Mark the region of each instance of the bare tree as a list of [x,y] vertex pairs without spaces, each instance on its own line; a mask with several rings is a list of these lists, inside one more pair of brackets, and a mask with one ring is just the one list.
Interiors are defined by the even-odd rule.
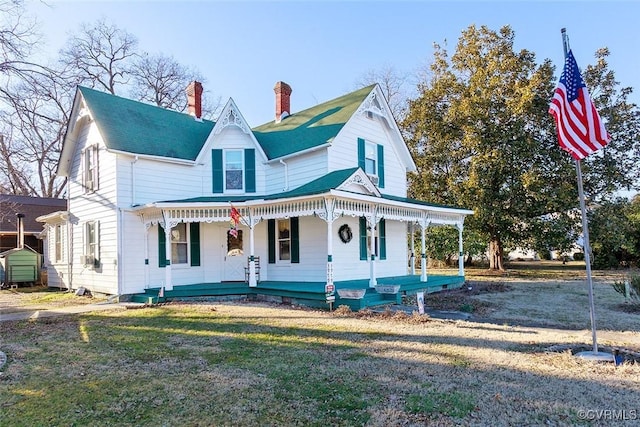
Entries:
[[392,65],[387,64],[378,69],[374,69],[364,72],[355,82],[355,87],[361,87],[376,83],[379,84],[382,91],[391,109],[395,119],[398,121],[402,120],[406,112],[407,108],[408,93],[407,86],[407,76],[398,72]]
[[62,63],[67,67],[74,67],[77,71],[77,84],[89,85],[93,88],[99,88],[112,94],[116,94],[116,85],[127,85],[133,60],[136,55],[137,39],[131,34],[102,19],[92,25],[83,24],[79,32],[69,38],[65,46],[60,53]]
[[2,76],[5,84],[8,78],[13,75],[20,75],[33,69],[34,64],[26,61],[37,40],[34,28],[36,24],[24,15],[23,0],[0,0],[0,76]]
[[65,79],[52,73],[48,75],[42,73],[36,78],[28,79],[9,87],[4,98],[10,110],[0,115],[0,124],[5,137],[0,139],[0,175],[8,185],[12,193],[26,195],[40,195],[46,197],[58,197],[62,192],[66,181],[56,178],[56,171],[74,89],[66,83]]
[[[187,99],[185,95],[185,90],[189,83],[195,80],[205,83],[204,78],[196,71],[177,62],[173,57],[160,54],[154,55],[142,54],[135,62],[131,70],[132,84],[131,94],[134,99],[154,104],[158,106],[182,112],[187,109]],[[204,97],[203,116],[210,117],[220,109],[221,103],[220,98],[214,99]]]

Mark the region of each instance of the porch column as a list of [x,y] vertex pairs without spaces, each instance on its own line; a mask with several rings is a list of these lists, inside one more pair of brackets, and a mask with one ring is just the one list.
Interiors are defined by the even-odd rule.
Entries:
[[327,260],[326,283],[326,289],[333,289],[334,282],[333,277],[333,262],[332,258],[333,238],[333,221],[327,221]]
[[372,214],[366,218],[371,230],[370,249],[370,276],[369,287],[374,289],[377,284],[376,271],[376,246],[375,242],[377,226],[378,219],[377,216],[377,211],[376,207],[372,207]]
[[255,260],[254,237],[254,228],[252,224],[249,228],[250,234],[250,246],[249,269],[249,287],[256,287],[257,285],[256,273],[255,264]]
[[145,261],[144,270],[144,287],[146,290],[149,286],[149,233],[149,229],[152,223],[146,223],[145,226],[144,252]]
[[411,250],[410,259],[410,273],[411,275],[415,275],[415,252],[414,231],[414,222],[410,222],[409,224],[410,244],[410,252]]
[[339,216],[335,210],[335,200],[331,198],[324,198],[325,208],[325,212],[318,212],[318,217],[326,221],[327,223],[327,255],[326,278],[326,285],[325,289],[333,289],[334,282],[333,273],[333,231],[333,224]]
[[426,221],[422,221],[420,225],[421,225],[421,275],[420,282],[427,282],[427,264],[426,251],[425,230],[428,224]]
[[165,290],[169,291],[173,289],[172,278],[171,253],[171,225],[169,221],[165,221],[165,225],[164,229],[165,233],[165,258],[166,262],[165,271]]
[[241,223],[249,228],[249,260],[248,264],[249,270],[249,278],[248,283],[250,287],[257,287],[257,278],[255,260],[255,226],[261,221],[255,218],[254,214],[253,209],[249,208],[245,211],[246,215],[241,215],[240,218]]
[[464,263],[463,240],[463,224],[464,223],[460,222],[455,225],[458,229],[459,233],[459,261],[458,259],[459,269],[458,276],[463,277],[464,277]]

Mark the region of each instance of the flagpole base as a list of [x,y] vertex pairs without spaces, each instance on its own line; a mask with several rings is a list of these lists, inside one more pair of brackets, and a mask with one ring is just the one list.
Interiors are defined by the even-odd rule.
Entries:
[[597,362],[615,362],[615,358],[614,358],[613,354],[599,351],[598,352],[590,351],[582,351],[584,352],[579,352],[574,355],[581,359]]

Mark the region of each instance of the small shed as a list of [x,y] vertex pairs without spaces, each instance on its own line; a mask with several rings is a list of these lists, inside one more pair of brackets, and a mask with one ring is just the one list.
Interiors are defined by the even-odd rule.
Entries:
[[38,275],[40,267],[40,256],[36,251],[26,246],[25,247],[13,249],[0,253],[0,282],[3,287],[7,287],[11,284],[19,284],[24,283],[35,284],[38,280]]

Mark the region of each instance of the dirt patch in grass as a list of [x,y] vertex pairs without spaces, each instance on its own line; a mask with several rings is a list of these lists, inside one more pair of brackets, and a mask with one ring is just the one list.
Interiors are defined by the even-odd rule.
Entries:
[[[513,287],[501,281],[466,281],[462,288],[432,293],[425,295],[425,305],[427,308],[444,311],[458,311],[471,314],[481,317],[485,316],[492,312],[494,305],[490,300],[481,300],[473,297],[482,295],[506,292],[510,291]],[[416,296],[409,296],[405,298],[405,304],[417,307]]]
[[75,293],[44,286],[34,286],[32,287],[22,287],[17,289],[3,290],[0,291],[0,314],[12,313],[27,310],[52,309],[78,305],[93,304],[101,301],[105,301],[107,297],[95,297],[88,293],[79,297]]

